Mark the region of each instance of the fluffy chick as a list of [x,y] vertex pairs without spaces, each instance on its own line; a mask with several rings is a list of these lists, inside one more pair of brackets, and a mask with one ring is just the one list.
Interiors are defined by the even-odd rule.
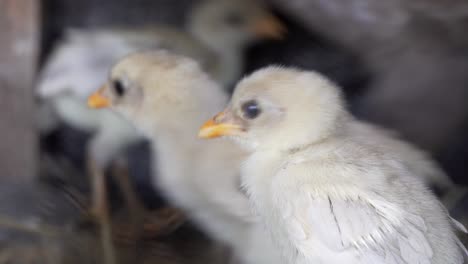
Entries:
[[156,167],[153,179],[154,186],[159,189],[178,205],[188,210],[190,215],[208,232],[214,237],[232,246],[236,255],[243,259],[242,263],[276,263],[278,259],[273,247],[258,238],[263,232],[257,229],[247,199],[240,190],[239,170],[241,162],[245,157],[245,152],[229,141],[216,141],[208,142],[198,139],[196,135],[200,122],[209,117],[212,112],[222,109],[228,98],[219,86],[206,75],[194,60],[162,51],[133,54],[123,59],[112,68],[109,80],[105,86],[90,97],[90,101],[96,106],[109,107],[129,120],[152,141]]
[[387,263],[409,264],[414,263],[463,263],[463,247],[454,233],[451,220],[443,206],[406,165],[405,161],[392,148],[359,134],[358,123],[345,111],[343,100],[338,88],[317,73],[271,67],[256,72],[239,83],[228,108],[201,127],[200,136],[205,137],[227,136],[234,139],[252,152],[242,168],[242,181],[252,204],[283,256],[285,263]]

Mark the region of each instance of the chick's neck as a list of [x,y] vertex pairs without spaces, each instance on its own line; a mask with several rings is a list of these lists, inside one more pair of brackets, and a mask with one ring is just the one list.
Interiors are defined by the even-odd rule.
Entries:
[[[277,131],[274,136],[264,138],[255,150],[258,152],[269,152],[273,153],[294,154],[302,152],[314,147],[325,143],[334,138],[339,138],[345,135],[349,129],[349,126],[354,119],[346,112],[341,112],[339,116],[337,116],[335,120],[326,126],[322,126],[319,128],[304,129],[308,126],[297,126],[297,128],[293,130]],[[303,127],[303,129],[299,128]]]
[[180,146],[184,148],[197,148],[202,141],[197,136],[200,125],[201,124],[215,113],[219,109],[216,107],[209,107],[205,105],[204,109],[199,109],[202,107],[191,107],[186,109],[182,112],[176,113],[173,117],[169,117],[153,120],[152,124],[148,124],[151,122],[146,122],[146,126],[144,129],[145,134],[153,140],[158,145],[173,145]]
[[187,177],[187,175],[204,175],[199,171],[194,171],[194,167],[198,170],[201,168],[198,165],[205,154],[213,152],[211,148],[212,144],[204,144],[205,142],[197,137],[198,127],[204,118],[200,117],[188,118],[184,121],[179,122],[180,126],[154,127],[153,136],[151,142],[152,151],[153,150],[156,167],[158,177],[155,184],[166,190],[178,190],[179,194],[168,191],[169,196],[182,206],[190,208],[197,207],[203,198],[196,194],[203,192],[198,185],[200,180],[195,177]]
[[170,185],[185,186],[187,183],[180,182],[184,175],[188,173],[188,169],[192,163],[196,159],[198,150],[200,149],[196,135],[197,128],[191,120],[186,120],[177,123],[154,125],[150,128],[148,127],[146,131],[147,136],[151,139],[151,146],[157,162],[154,164],[158,164],[156,169],[162,173],[158,173],[158,175],[171,175],[170,178],[161,177],[163,185]]

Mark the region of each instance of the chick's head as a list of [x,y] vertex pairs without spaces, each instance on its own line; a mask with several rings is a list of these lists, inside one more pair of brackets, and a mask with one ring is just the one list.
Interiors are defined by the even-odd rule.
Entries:
[[235,139],[251,149],[261,148],[266,149],[291,150],[305,145],[312,144],[326,138],[335,132],[341,117],[345,116],[343,108],[344,102],[338,88],[324,77],[315,72],[275,67],[270,67],[256,71],[238,83],[230,103],[226,109],[205,123],[199,132],[199,136],[205,138],[212,138],[222,136],[227,136]]
[[204,0],[194,8],[189,18],[188,27],[190,31],[208,45],[215,49],[236,48],[242,47],[257,39],[266,38],[281,38],[286,30],[282,23],[269,12],[265,6],[258,1],[250,0]]
[[88,104],[92,107],[97,108],[108,107],[131,121],[143,132],[150,132],[156,128],[182,130],[194,122],[199,122],[208,116],[210,111],[221,108],[226,99],[219,86],[206,75],[194,60],[165,51],[142,52],[129,55],[118,62],[112,69],[107,83],[100,89],[88,98]]

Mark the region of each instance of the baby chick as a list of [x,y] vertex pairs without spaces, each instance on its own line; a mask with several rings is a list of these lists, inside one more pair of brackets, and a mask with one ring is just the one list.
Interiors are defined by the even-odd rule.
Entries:
[[[210,59],[198,60],[213,77],[217,81],[225,85],[233,85],[241,76],[244,64],[243,57],[243,52],[245,47],[255,41],[264,38],[277,39],[281,39],[286,32],[286,28],[280,21],[267,11],[266,7],[260,1],[252,0],[204,0],[194,8],[188,20],[187,29],[195,40],[212,52],[215,56]],[[183,54],[191,57],[191,54]]]
[[[194,60],[164,51],[131,54],[123,59],[112,68],[109,79],[105,86],[90,97],[88,102],[95,107],[109,107],[130,121],[151,140],[156,164],[153,180],[153,184],[175,203],[186,209],[198,224],[214,237],[232,247],[236,256],[242,258],[242,263],[275,263],[279,261],[273,247],[257,237],[267,235],[256,229],[248,201],[239,188],[239,169],[242,161],[245,157],[245,152],[229,141],[215,141],[207,142],[196,138],[196,133],[201,122],[210,116],[212,112],[222,109],[228,98],[221,88],[205,74]],[[249,240],[254,234],[256,239]]]
[[260,217],[284,258],[285,263],[438,263],[463,263],[463,247],[453,231],[451,219],[445,209],[413,173],[399,154],[382,142],[359,134],[358,124],[343,107],[344,103],[338,88],[317,73],[297,70],[271,67],[256,72],[239,83],[226,110],[207,122],[200,131],[199,136],[207,138],[226,136],[233,139],[252,151],[242,168],[242,181],[253,207]]

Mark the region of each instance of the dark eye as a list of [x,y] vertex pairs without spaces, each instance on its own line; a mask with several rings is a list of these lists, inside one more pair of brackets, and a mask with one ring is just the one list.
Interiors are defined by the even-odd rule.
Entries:
[[124,95],[125,90],[124,86],[120,80],[115,80],[112,82],[113,88],[115,92],[119,97]]
[[244,116],[245,117],[249,119],[254,119],[261,114],[261,109],[256,100],[251,100],[244,103],[241,108]]
[[235,13],[229,13],[224,17],[224,21],[229,25],[234,26],[239,26],[243,24],[244,24],[244,19],[241,14]]

